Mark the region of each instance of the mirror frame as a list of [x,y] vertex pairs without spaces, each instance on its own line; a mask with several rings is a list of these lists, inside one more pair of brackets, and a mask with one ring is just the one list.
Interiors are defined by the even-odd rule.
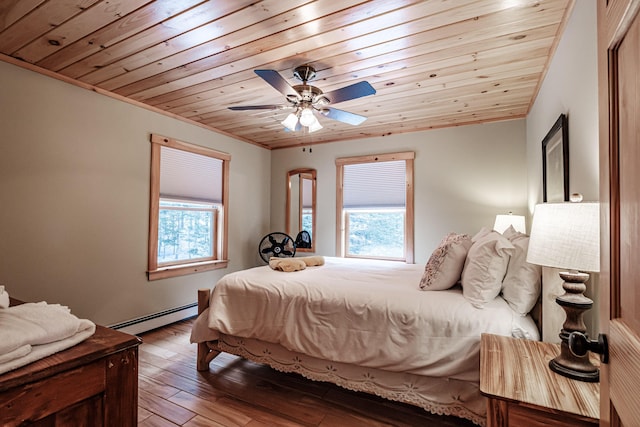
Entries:
[[[295,231],[295,235],[291,234],[291,178],[294,176],[303,174],[311,176],[312,184],[312,218],[311,241],[311,248],[297,248],[296,251],[305,252],[315,252],[316,228],[316,219],[317,215],[316,202],[316,191],[317,173],[315,169],[307,168],[298,168],[287,172],[286,183],[286,196],[285,219],[285,227],[286,233],[295,239],[300,230]],[[298,207],[299,215],[301,215],[301,206]]]

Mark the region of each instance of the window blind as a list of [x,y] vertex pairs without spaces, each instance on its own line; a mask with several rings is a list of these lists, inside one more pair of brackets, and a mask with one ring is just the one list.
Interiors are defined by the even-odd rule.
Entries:
[[406,160],[398,161],[385,161],[381,162],[352,164],[344,165],[343,172],[343,205],[344,209],[356,208],[406,207]]
[[190,152],[162,146],[160,160],[160,197],[165,198],[182,199],[202,201],[213,203],[222,203],[222,173],[223,161],[215,158]]

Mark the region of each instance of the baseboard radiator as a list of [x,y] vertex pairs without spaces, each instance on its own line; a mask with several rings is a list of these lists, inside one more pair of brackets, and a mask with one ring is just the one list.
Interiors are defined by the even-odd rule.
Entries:
[[139,334],[186,319],[196,316],[198,310],[197,303],[193,303],[187,305],[171,309],[116,324],[108,326],[111,328],[134,335]]

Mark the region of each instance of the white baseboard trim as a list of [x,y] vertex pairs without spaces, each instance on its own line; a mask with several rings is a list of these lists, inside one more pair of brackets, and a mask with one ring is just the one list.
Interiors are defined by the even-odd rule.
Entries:
[[112,329],[115,329],[127,333],[135,335],[177,322],[197,315],[198,308],[196,303],[167,310],[135,319],[108,326]]

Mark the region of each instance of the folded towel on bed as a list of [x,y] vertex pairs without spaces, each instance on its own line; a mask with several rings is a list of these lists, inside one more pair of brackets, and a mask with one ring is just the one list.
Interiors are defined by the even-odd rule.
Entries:
[[308,256],[304,257],[299,257],[298,259],[302,260],[305,262],[306,266],[319,266],[324,265],[324,257],[322,256]]
[[324,264],[324,257],[320,256],[309,256],[305,257],[291,258],[286,258],[270,257],[269,265],[272,269],[286,272],[290,272],[304,270],[308,266],[320,266]]
[[306,263],[298,258],[285,258],[271,257],[269,263],[269,265],[272,269],[286,272],[290,272],[302,270],[306,268]]
[[44,302],[37,303],[27,303],[0,310],[0,362],[0,373],[10,370],[69,347],[76,344],[92,335],[95,331],[95,323],[85,319],[78,319],[75,315],[71,314],[69,308],[56,304],[48,304]]

